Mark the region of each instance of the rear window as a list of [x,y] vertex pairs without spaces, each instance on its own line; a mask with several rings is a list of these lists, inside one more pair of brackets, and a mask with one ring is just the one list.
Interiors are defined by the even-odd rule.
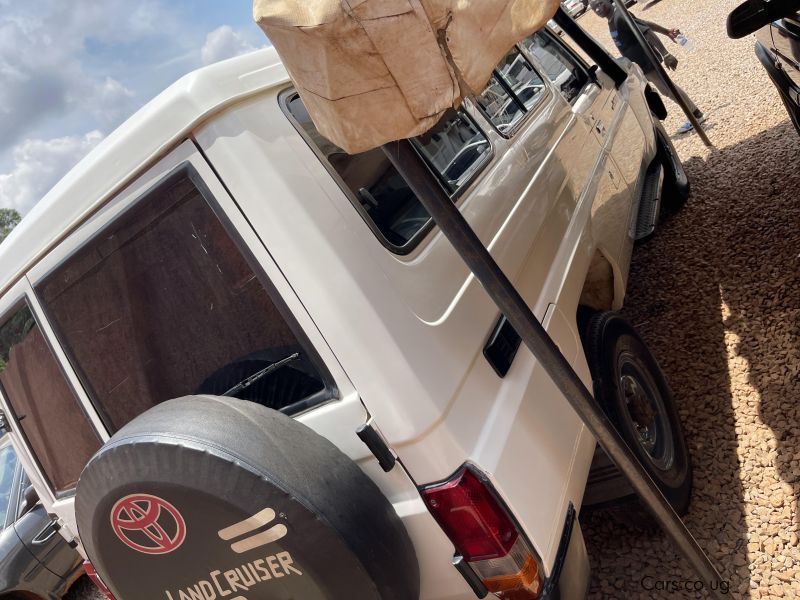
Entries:
[[74,488],[84,466],[101,445],[99,437],[91,426],[76,397],[64,376],[29,308],[23,306],[16,309],[0,326],[0,386],[18,421],[24,435],[52,488],[58,493]]
[[191,394],[225,395],[248,400],[289,413],[330,397],[329,387],[269,292],[263,277],[258,276],[192,179],[192,172],[187,166],[143,198],[57,268],[35,289],[58,337],[108,428],[113,432],[144,411],[165,400]]

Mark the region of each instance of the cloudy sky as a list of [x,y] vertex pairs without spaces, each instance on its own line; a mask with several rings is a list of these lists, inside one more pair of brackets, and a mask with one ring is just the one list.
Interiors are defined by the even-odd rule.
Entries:
[[24,214],[85,154],[132,113],[180,76],[200,66],[247,52],[266,44],[266,39],[252,20],[252,0],[0,0],[0,208],[15,208]]

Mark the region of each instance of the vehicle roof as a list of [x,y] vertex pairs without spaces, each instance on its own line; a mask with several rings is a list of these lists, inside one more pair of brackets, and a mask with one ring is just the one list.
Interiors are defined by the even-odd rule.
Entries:
[[128,184],[143,170],[188,136],[197,125],[230,105],[288,81],[288,76],[274,48],[270,47],[211,65],[187,74],[144,106],[99,144],[58,182],[33,208],[0,246],[0,294],[4,293],[18,280],[49,250],[104,203]]

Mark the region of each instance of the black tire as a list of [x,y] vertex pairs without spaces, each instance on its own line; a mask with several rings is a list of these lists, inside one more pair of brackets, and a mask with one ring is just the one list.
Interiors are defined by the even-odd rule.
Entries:
[[[678,514],[683,515],[688,510],[692,486],[692,472],[690,456],[674,401],[666,379],[652,354],[631,325],[615,312],[595,313],[588,321],[584,330],[584,341],[588,362],[593,378],[595,398]],[[626,510],[617,515],[630,524],[640,526],[650,521],[639,511]]]
[[667,135],[659,125],[656,129],[657,156],[664,168],[664,180],[661,206],[664,211],[668,213],[676,211],[688,201],[691,191],[690,181],[678,154],[668,135]]
[[[150,600],[170,597],[210,597],[213,587],[223,585],[216,597],[244,595],[248,600],[322,600],[348,598],[371,600],[416,600],[419,596],[419,567],[411,540],[392,506],[369,477],[333,444],[293,418],[251,402],[212,396],[191,396],[162,403],[134,419],[103,446],[84,469],[77,489],[76,516],[81,540],[90,560],[114,596],[128,600]],[[229,574],[245,588],[227,579]]]

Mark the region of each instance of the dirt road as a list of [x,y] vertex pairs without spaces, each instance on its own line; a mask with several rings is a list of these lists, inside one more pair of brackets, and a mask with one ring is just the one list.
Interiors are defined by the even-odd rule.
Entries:
[[[724,32],[726,15],[737,2],[699,2],[688,0],[666,0],[633,10],[643,18],[683,30],[696,46],[690,54],[664,40],[681,62],[674,78],[709,116],[707,130],[716,148],[706,149],[695,134],[674,139],[692,180],[693,194],[685,208],[665,221],[654,237],[635,251],[626,313],[653,348],[669,378],[679,406],[695,466],[695,487],[687,524],[721,570],[731,598],[795,598],[800,592],[797,497],[800,490],[800,191],[800,141],[753,50],[754,38],[731,41]],[[659,534],[642,534],[615,524],[604,511],[582,517],[594,571],[591,598],[700,598],[694,573],[676,558],[671,545]],[[579,21],[606,45],[611,45],[606,23],[591,13]],[[674,131],[685,119],[669,101],[668,131]]]

